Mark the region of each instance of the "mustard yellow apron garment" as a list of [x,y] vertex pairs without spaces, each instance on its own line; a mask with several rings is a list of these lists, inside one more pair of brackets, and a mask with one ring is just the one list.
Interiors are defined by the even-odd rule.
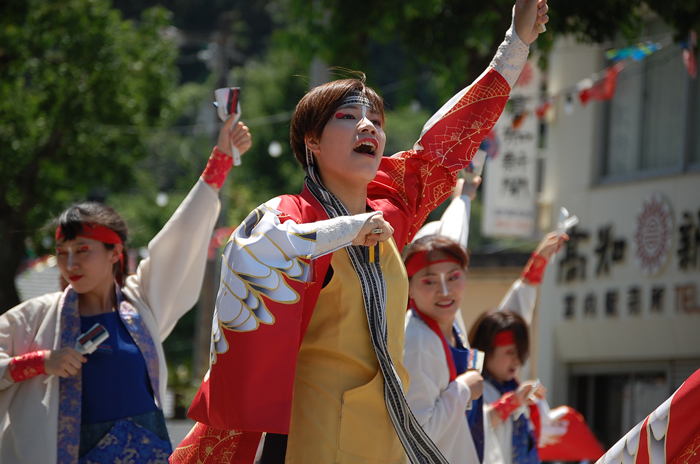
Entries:
[[[287,456],[287,463],[337,463],[341,464],[378,463],[405,463],[406,456],[387,411],[384,397],[383,382],[376,355],[372,347],[360,283],[346,250],[334,252],[331,263],[334,273],[331,281],[321,292],[298,356]],[[404,339],[404,323],[408,294],[408,283],[404,267],[394,239],[381,244],[380,261],[387,288],[387,307],[388,349],[405,391],[408,389],[408,374],[402,363]]]

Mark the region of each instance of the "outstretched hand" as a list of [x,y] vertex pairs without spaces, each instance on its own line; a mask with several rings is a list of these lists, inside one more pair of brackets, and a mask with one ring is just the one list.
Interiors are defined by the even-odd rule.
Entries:
[[248,127],[243,124],[243,122],[238,122],[232,127],[234,117],[230,117],[224,124],[219,133],[217,145],[219,150],[229,156],[233,156],[231,150],[231,140],[242,156],[252,145],[251,135]]
[[547,0],[516,0],[514,8],[514,24],[516,33],[524,43],[528,45],[536,40],[540,32],[538,24],[544,25],[549,21]]
[[536,399],[545,399],[547,389],[537,381],[528,380],[519,385],[515,393],[521,405],[526,404],[534,404]]

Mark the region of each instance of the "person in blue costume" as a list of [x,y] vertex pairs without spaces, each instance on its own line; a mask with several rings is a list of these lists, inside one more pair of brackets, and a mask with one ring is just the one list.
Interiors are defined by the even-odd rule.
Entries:
[[537,381],[526,381],[519,383],[516,378],[518,371],[528,358],[529,350],[529,342],[528,327],[524,319],[515,311],[495,309],[484,313],[471,329],[469,339],[472,347],[485,352],[483,375],[484,379],[484,421],[486,430],[485,437],[485,464],[536,464],[540,462],[537,450],[537,434],[530,418],[530,407],[534,405],[535,398],[544,398],[545,390]]
[[[140,262],[135,274],[126,276],[128,230],[122,218],[111,208],[99,203],[89,202],[71,206],[56,221],[56,244],[57,264],[62,277],[68,285],[63,292],[51,293],[26,301],[0,316],[0,417],[8,422],[0,441],[0,462],[42,464],[128,462],[166,463],[172,449],[162,411],[168,373],[162,343],[178,321],[197,301],[204,275],[208,247],[220,207],[218,192],[232,164],[231,142],[243,153],[252,145],[248,128],[232,119],[223,126],[205,172],[168,222],[148,246],[148,257]],[[105,327],[110,335],[89,355],[75,350],[77,338],[97,323]]]

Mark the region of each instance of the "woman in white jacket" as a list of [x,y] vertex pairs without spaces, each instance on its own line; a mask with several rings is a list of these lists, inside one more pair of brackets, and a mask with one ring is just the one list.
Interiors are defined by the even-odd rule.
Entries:
[[[0,446],[0,463],[52,463],[115,462],[127,454],[138,462],[167,462],[171,447],[162,413],[162,399],[165,393],[167,373],[162,344],[180,317],[192,307],[198,299],[204,273],[207,249],[220,207],[217,194],[232,164],[229,138],[242,154],[251,144],[249,131],[241,122],[232,127],[233,118],[221,130],[218,142],[200,179],[165,226],[149,244],[149,257],[140,262],[136,274],[123,278],[127,229],[122,219],[109,207],[94,202],[71,206],[57,219],[56,244],[58,266],[62,277],[69,284],[65,290],[28,300],[0,316],[0,415],[8,421]],[[97,322],[107,328],[109,336],[93,353],[84,356],[74,348],[77,338]]]
[[[413,244],[404,251],[404,259],[408,270],[412,306],[406,315],[404,363],[411,377],[407,398],[416,417],[450,462],[498,462],[502,453],[493,446],[494,438],[491,434],[489,417],[481,417],[482,400],[475,402],[476,407],[469,412],[469,423],[464,419],[472,398],[472,391],[481,389],[480,377],[473,371],[463,374],[459,359],[470,348],[460,310],[466,280],[461,278],[449,280],[437,267],[456,268],[457,263],[461,264],[466,278],[467,256],[453,247],[457,244],[466,251],[468,240],[471,203],[482,178],[471,175],[469,180],[459,179],[451,203],[439,221],[425,224],[417,234]],[[546,261],[568,236],[557,237],[556,233],[550,233],[542,240],[521,277],[515,281],[499,305],[499,309],[511,309],[531,321],[539,285]],[[435,263],[429,266],[423,258],[424,270],[416,272],[416,264],[410,265],[411,254],[426,249],[432,250],[425,256],[436,255],[435,260],[448,258],[446,264]],[[446,329],[441,333],[431,329],[430,314],[445,318],[440,325]],[[450,258],[457,258],[453,264],[449,262]],[[444,238],[436,242],[437,235]],[[428,298],[420,298],[424,292]],[[443,240],[448,238],[453,245]]]
[[477,370],[468,370],[470,352],[466,337],[456,320],[466,285],[466,270],[468,259],[465,250],[455,242],[437,235],[430,235],[414,241],[403,253],[409,280],[409,310],[406,317],[404,364],[409,372],[411,380],[407,394],[407,400],[418,421],[450,463],[479,464],[479,459],[466,414],[472,402],[481,396],[483,379]]

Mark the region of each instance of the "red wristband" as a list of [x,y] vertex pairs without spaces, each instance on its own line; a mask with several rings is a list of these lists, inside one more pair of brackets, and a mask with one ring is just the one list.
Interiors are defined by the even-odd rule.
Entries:
[[44,360],[46,351],[42,350],[29,353],[13,358],[10,362],[8,366],[11,376],[15,382],[23,381],[46,373],[45,370]]
[[233,161],[232,157],[220,151],[218,147],[214,147],[205,169],[201,176],[204,181],[213,187],[220,189],[224,182],[232,166]]
[[522,274],[522,278],[532,285],[538,285],[542,283],[543,276],[546,269],[547,259],[543,257],[535,252],[533,252]]
[[492,405],[502,422],[505,422],[512,413],[520,406],[520,402],[518,398],[513,391],[505,393],[500,399],[493,403]]

